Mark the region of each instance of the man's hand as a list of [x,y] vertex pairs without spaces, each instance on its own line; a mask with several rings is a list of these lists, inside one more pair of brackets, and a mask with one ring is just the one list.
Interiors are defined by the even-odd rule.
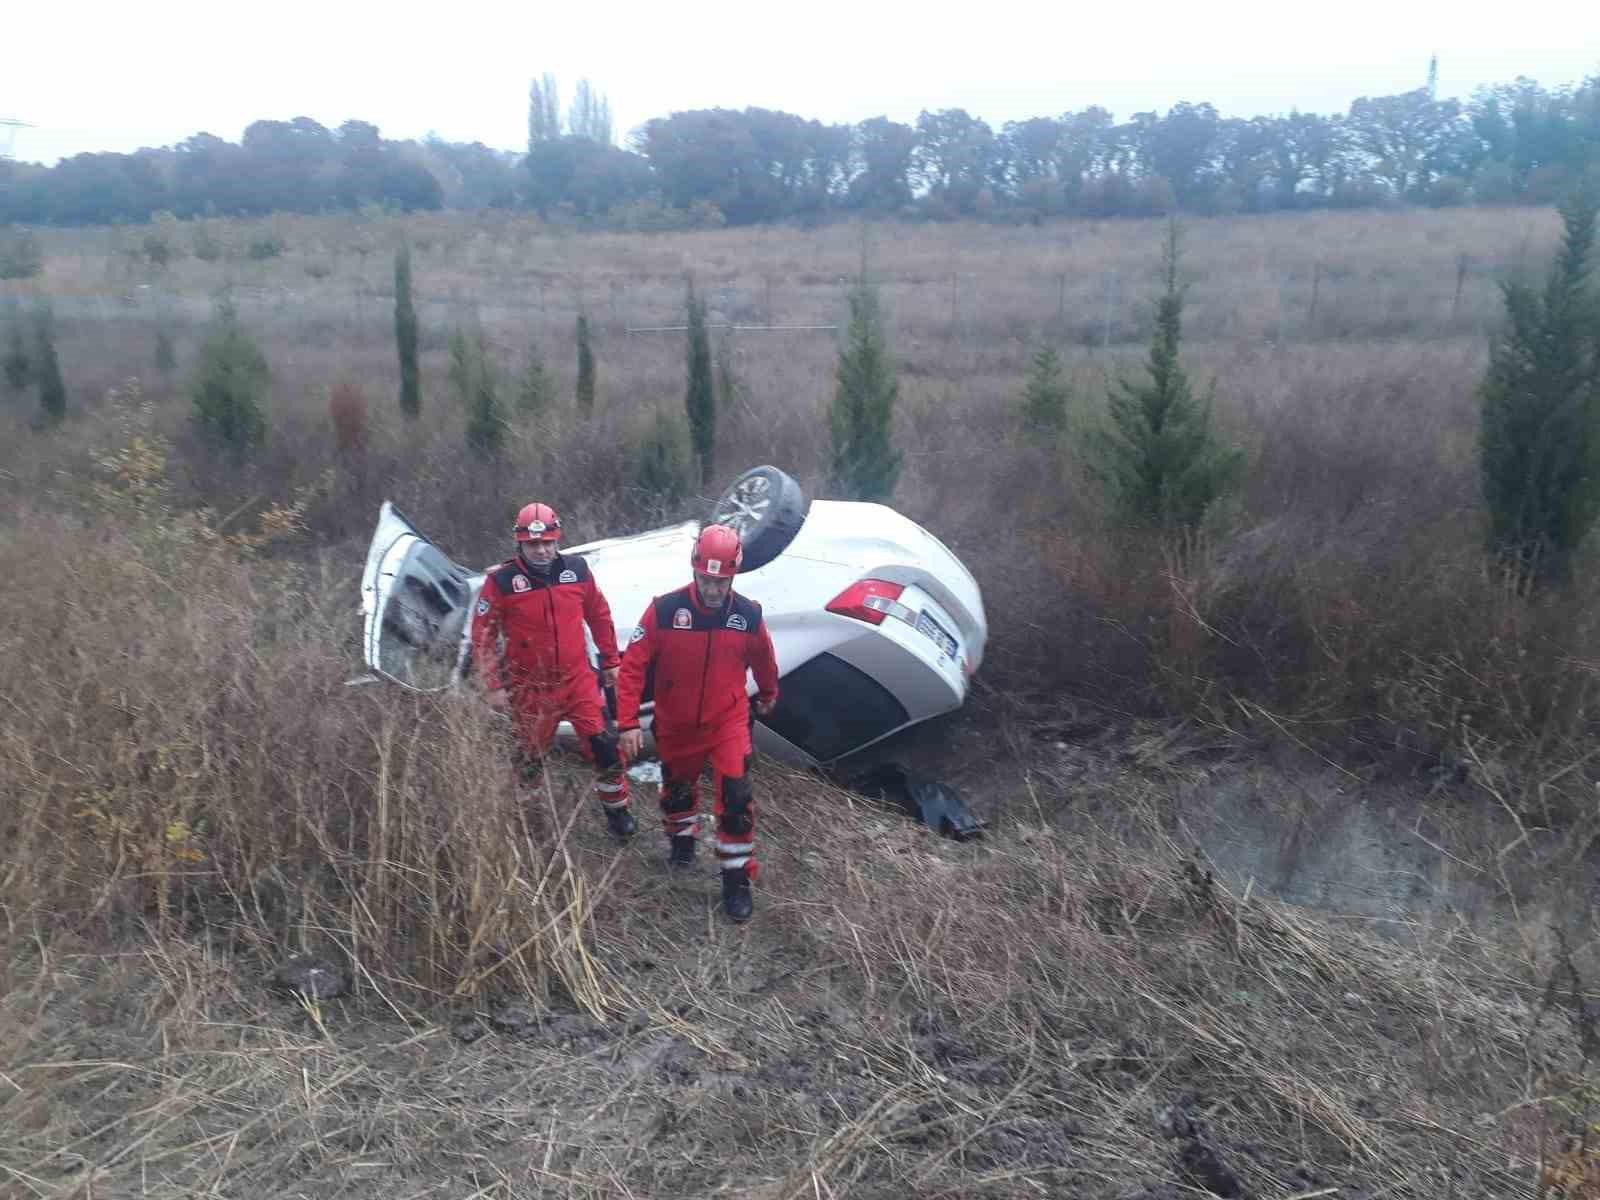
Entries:
[[754,704],[754,708],[757,715],[761,717],[767,717],[774,711],[775,705],[775,701],[764,701],[757,699]]
[[614,667],[607,669],[602,669],[600,673],[601,677],[602,686],[608,688],[615,688],[619,672],[619,668]]
[[500,711],[506,710],[509,706],[507,694],[505,688],[497,688],[486,693],[485,699],[491,708]]
[[642,748],[642,730],[635,728],[620,733],[618,743],[618,749],[625,760],[631,762],[637,758]]

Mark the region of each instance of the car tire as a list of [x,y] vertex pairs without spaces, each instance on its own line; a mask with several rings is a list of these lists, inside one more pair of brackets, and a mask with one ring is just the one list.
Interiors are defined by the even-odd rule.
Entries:
[[773,561],[787,548],[804,522],[809,502],[798,482],[784,471],[768,464],[747,469],[732,482],[712,508],[710,523],[729,525],[739,534],[743,550],[742,572],[755,570]]

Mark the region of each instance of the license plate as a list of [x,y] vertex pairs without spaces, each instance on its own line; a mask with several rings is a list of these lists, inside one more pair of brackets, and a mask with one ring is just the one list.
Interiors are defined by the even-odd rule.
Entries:
[[958,647],[956,639],[951,635],[933,618],[924,611],[917,616],[916,629],[936,644],[944,655],[955,657]]

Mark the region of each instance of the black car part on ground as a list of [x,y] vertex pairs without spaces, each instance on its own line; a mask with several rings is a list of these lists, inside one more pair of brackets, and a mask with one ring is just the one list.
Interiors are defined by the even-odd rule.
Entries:
[[900,762],[879,763],[848,777],[844,785],[849,790],[869,798],[894,804],[941,835],[963,842],[983,834],[983,823],[973,815],[960,793],[950,786],[930,777],[918,774]]
[[786,549],[804,522],[809,503],[798,481],[777,467],[763,464],[744,471],[726,489],[711,510],[710,523],[727,525],[738,533],[743,549],[742,571],[752,571],[770,563]]

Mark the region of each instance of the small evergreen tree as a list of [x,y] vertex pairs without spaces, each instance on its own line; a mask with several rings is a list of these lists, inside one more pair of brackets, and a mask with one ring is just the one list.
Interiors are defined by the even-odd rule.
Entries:
[[53,317],[48,306],[41,305],[36,315],[36,342],[32,365],[33,373],[38,382],[41,411],[47,423],[56,424],[65,418],[67,395],[55,342]]
[[400,376],[399,406],[405,416],[414,418],[420,414],[420,382],[418,355],[418,323],[413,300],[411,262],[409,246],[403,244],[396,252],[394,273],[395,277],[395,328]]
[[170,331],[164,327],[158,327],[155,339],[154,364],[157,369],[167,373],[176,368],[176,356],[174,339]]
[[719,340],[715,351],[718,401],[718,407],[725,416],[734,417],[746,399],[747,390],[744,381],[740,378],[733,354],[732,338],[725,333]]
[[229,300],[218,301],[201,346],[192,391],[192,420],[202,440],[241,459],[266,440],[267,423],[264,407],[270,373],[261,351],[240,323],[235,309]]
[[682,426],[658,407],[652,432],[644,440],[640,448],[636,477],[640,490],[657,505],[666,506],[681,500],[687,491],[688,451]]
[[14,392],[22,392],[29,386],[33,377],[32,356],[23,329],[22,322],[13,309],[9,326],[6,348],[0,368],[3,372],[7,386]]
[[1209,507],[1235,486],[1243,465],[1242,451],[1221,444],[1211,428],[1210,397],[1196,398],[1179,360],[1184,289],[1179,280],[1179,233],[1176,223],[1169,225],[1163,256],[1165,288],[1157,303],[1155,328],[1147,366],[1148,383],[1121,382],[1108,401],[1112,430],[1091,435],[1091,469],[1107,484],[1125,517],[1137,523],[1164,528],[1198,527]]
[[1572,556],[1600,514],[1600,325],[1587,284],[1596,229],[1596,206],[1593,194],[1582,194],[1562,205],[1563,243],[1542,291],[1517,281],[1502,288],[1509,327],[1494,345],[1481,389],[1480,472],[1489,521],[1489,550],[1524,587],[1566,582],[1570,576]]
[[545,364],[543,354],[537,339],[530,338],[527,355],[517,397],[517,411],[525,417],[537,417],[548,409],[555,396],[555,384]]
[[465,332],[458,326],[452,330],[450,341],[450,362],[449,377],[452,394],[463,409],[470,409],[473,397],[473,351]]
[[33,233],[25,228],[14,232],[0,230],[0,280],[33,278],[41,273],[43,268],[43,258],[40,246]]
[[1058,354],[1052,346],[1043,343],[1035,353],[1030,374],[1025,387],[1022,400],[1023,420],[1028,431],[1041,441],[1055,438],[1066,426],[1068,392]]
[[596,381],[596,363],[591,343],[590,326],[587,314],[581,312],[577,318],[576,332],[578,361],[577,365],[576,404],[579,412],[586,416],[593,413],[595,401]]
[[845,341],[840,351],[836,374],[836,393],[831,412],[833,488],[844,498],[879,501],[892,495],[899,475],[901,456],[892,446],[892,418],[899,387],[887,347],[884,320],[877,288],[869,279],[864,255],[862,272],[849,297],[850,318]]
[[711,482],[714,462],[716,426],[716,408],[709,339],[706,326],[706,306],[703,298],[697,297],[691,279],[687,292],[687,381],[685,404],[691,441],[698,463],[701,484],[706,487]]
[[470,344],[468,363],[469,407],[466,436],[469,449],[481,459],[492,459],[504,448],[507,432],[505,416],[498,398],[496,374],[481,335]]

